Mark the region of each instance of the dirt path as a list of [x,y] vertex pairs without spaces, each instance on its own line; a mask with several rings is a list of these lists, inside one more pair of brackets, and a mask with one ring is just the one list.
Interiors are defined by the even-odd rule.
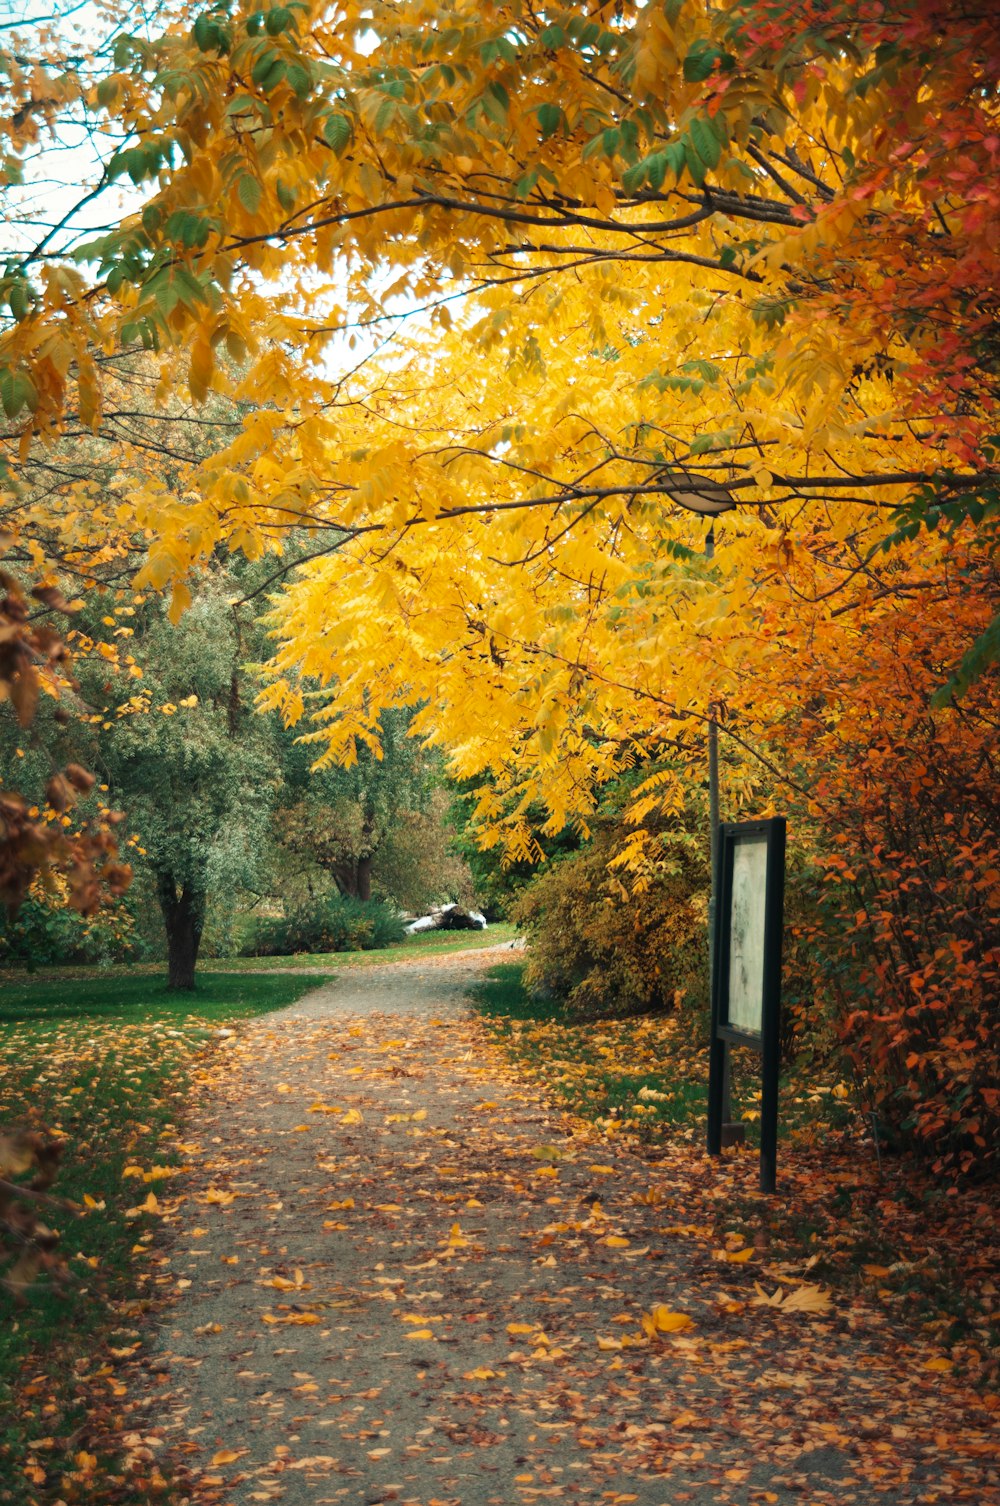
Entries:
[[[784,1315],[752,1305],[755,1279],[773,1290],[782,1277],[760,1264],[718,1261],[702,1221],[727,1180],[688,1146],[653,1166],[572,1125],[510,1079],[461,1005],[468,979],[496,958],[484,952],[343,973],[287,1011],[248,1023],[221,1051],[183,1133],[191,1166],[169,1226],[170,1251],[153,1254],[150,1282],[171,1295],[159,1349],[135,1398],[136,1444],[179,1467],[195,1506],[273,1502],[301,1506],[398,1501],[409,1506],[497,1506],[546,1500],[665,1506],[675,1503],[829,1503],[1000,1501],[983,1414],[905,1337],[888,1332],[878,1313],[845,1299],[826,1316]],[[649,1337],[641,1320],[660,1304],[668,1331]],[[750,1183],[751,1163],[726,1173]]]

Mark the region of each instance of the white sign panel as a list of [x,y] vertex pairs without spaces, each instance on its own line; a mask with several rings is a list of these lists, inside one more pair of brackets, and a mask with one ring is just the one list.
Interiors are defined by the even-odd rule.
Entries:
[[763,836],[736,840],[733,847],[733,864],[728,997],[728,1025],[757,1036],[762,1033],[767,842]]

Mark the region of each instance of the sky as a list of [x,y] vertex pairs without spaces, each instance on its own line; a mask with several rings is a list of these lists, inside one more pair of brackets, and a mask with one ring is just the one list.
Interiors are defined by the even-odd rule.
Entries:
[[[80,109],[59,115],[54,138],[46,132],[23,157],[24,181],[21,186],[4,183],[0,189],[0,251],[5,261],[31,252],[44,243],[45,254],[57,257],[114,224],[141,195],[126,181],[105,189],[95,198],[88,197],[101,183],[104,162],[126,139],[107,130],[96,131]],[[53,6],[44,0],[0,0],[0,49],[10,49],[24,66],[44,54],[47,37],[58,35],[68,55],[80,58],[80,73],[95,72],[114,35],[123,29],[120,22],[113,27],[96,0],[66,0]],[[156,7],[132,0],[127,19],[129,31],[145,31],[155,25]]]

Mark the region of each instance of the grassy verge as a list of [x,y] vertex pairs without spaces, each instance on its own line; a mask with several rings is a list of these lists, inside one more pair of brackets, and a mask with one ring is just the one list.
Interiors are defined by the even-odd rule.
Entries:
[[[364,967],[411,960],[430,955],[442,955],[502,945],[516,939],[517,929],[509,923],[499,923],[481,931],[422,933],[380,950],[251,958],[203,958],[198,965],[199,976],[233,973],[269,973],[293,968],[310,969],[323,973],[346,967]],[[90,965],[46,966],[29,974],[24,968],[0,967],[0,980],[5,997],[9,989],[25,987],[33,991],[38,984],[63,980],[160,978],[164,970],[161,962],[134,964],[115,964],[103,969]]]
[[334,968],[376,966],[391,962],[408,961],[425,955],[442,955],[499,946],[513,940],[517,934],[516,928],[507,922],[489,926],[485,931],[427,932],[407,937],[401,942],[375,951],[320,954],[297,954],[286,957],[215,959],[207,961],[202,965],[205,971],[269,970],[291,967],[316,967],[326,971]]
[[[137,1209],[175,1165],[163,1142],[174,1135],[198,1058],[211,1048],[212,1030],[223,1023],[290,1004],[316,981],[288,976],[205,978],[194,995],[169,994],[160,980],[93,975],[86,979],[7,984],[0,999],[0,1125],[41,1129],[68,1142],[53,1193],[78,1205],[78,1217],[56,1209],[46,1219],[58,1228],[72,1278],[64,1293],[43,1283],[21,1304],[0,1292],[0,1500],[8,1506],[53,1502],[139,1502],[162,1488],[154,1465],[123,1480],[113,1446],[120,1386],[114,1366],[139,1339],[137,1324],[146,1305],[141,1268],[152,1220]],[[122,1174],[129,1163],[158,1167],[153,1186]]]
[[[471,989],[470,996],[493,1036],[529,1077],[546,1083],[569,1110],[595,1122],[602,1128],[619,1127],[650,1141],[665,1135],[693,1138],[703,1134],[707,1107],[708,1045],[685,1016],[659,1015],[583,1023],[571,1023],[559,1002],[537,1001],[523,987],[524,962],[499,964]],[[848,1089],[843,1083],[806,1080],[802,1072],[789,1075],[784,1083],[781,1134],[784,1138],[849,1129],[856,1117]],[[744,1118],[750,1143],[756,1142],[760,1090],[758,1057],[750,1051],[733,1053],[735,1116]]]
[[[558,1003],[534,1000],[523,987],[523,962],[495,966],[469,993],[491,1036],[523,1075],[546,1088],[567,1110],[661,1153],[681,1152],[671,1163],[672,1186],[679,1187],[686,1168],[690,1175],[689,1218],[715,1227],[710,1246],[735,1233],[788,1269],[808,1272],[808,1280],[859,1292],[924,1332],[978,1383],[989,1384],[999,1371],[993,1250],[999,1189],[943,1185],[919,1163],[885,1155],[880,1163],[848,1086],[813,1062],[794,1062],[782,1077],[779,1128],[779,1193],[765,1199],[756,1191],[754,1169],[727,1182],[725,1197],[715,1196],[701,1156],[707,1112],[707,1043],[697,1038],[689,1021],[661,1015],[574,1025]],[[752,1053],[740,1053],[734,1061],[734,1116],[747,1120],[749,1151],[731,1152],[719,1168],[720,1179],[741,1155],[754,1156],[760,1066]]]

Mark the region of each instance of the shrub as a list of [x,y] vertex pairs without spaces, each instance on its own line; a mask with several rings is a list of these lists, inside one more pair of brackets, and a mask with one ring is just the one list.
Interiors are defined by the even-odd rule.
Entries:
[[0,906],[0,964],[38,966],[83,963],[103,963],[144,960],[144,953],[135,929],[134,915],[127,898],[118,900],[113,906],[86,917],[69,907],[65,883],[59,880],[54,891],[49,892],[37,881],[14,916]]
[[564,999],[570,1011],[584,1018],[677,1006],[683,1000],[703,1005],[706,996],[708,859],[684,834],[662,837],[662,857],[646,891],[632,897],[607,866],[617,850],[613,831],[598,835],[589,846],[556,862],[524,891],[514,907],[514,920],[525,928],[529,942],[526,982]]
[[348,896],[332,894],[312,898],[297,905],[284,916],[256,919],[242,951],[242,955],[259,956],[354,951],[380,949],[402,940],[404,935],[402,918],[392,906],[381,900],[362,901]]

